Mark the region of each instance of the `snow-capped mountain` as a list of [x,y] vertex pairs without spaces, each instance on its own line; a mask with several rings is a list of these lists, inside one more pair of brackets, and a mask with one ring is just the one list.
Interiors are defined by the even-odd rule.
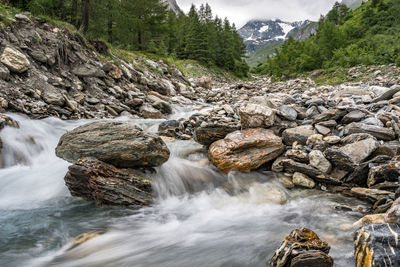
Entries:
[[252,20],[243,26],[238,32],[244,40],[245,44],[246,44],[248,53],[250,53],[261,48],[283,42],[286,39],[293,34],[297,32],[311,23],[309,20],[296,22],[286,22],[279,20]]
[[164,2],[168,5],[168,8],[178,14],[178,13],[182,11],[181,10],[176,1],[177,0],[161,0]]

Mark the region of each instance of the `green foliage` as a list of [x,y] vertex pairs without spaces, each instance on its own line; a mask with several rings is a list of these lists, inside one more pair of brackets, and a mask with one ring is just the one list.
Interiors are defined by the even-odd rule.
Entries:
[[319,69],[350,67],[358,65],[384,64],[397,63],[400,51],[400,1],[396,0],[379,0],[375,1],[369,1],[363,4],[357,9],[352,11],[337,2],[333,9],[324,17],[319,21],[319,28],[316,34],[305,41],[296,41],[290,38],[282,46],[275,57],[270,59],[264,64],[254,69],[256,73],[273,75],[282,78],[292,77],[301,73]]
[[[104,41],[115,47],[127,50],[150,52],[163,57],[174,57],[184,60],[189,59],[196,60],[207,66],[215,66],[230,71],[241,77],[246,77],[249,69],[243,58],[245,51],[245,46],[235,27],[227,19],[223,20],[213,17],[211,8],[208,4],[202,5],[198,9],[193,5],[188,15],[182,13],[178,14],[168,10],[166,5],[158,0],[33,0],[19,0],[14,3],[24,10],[30,11],[33,15],[42,17],[53,23],[60,21],[68,28],[81,29],[84,34],[91,38]],[[85,3],[90,3],[90,9],[83,8]],[[88,21],[84,20],[88,17]]]

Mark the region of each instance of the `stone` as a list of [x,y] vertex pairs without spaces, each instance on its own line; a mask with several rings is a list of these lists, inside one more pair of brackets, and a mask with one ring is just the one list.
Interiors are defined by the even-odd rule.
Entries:
[[390,223],[400,224],[400,198],[397,198],[393,203],[389,210],[386,212],[385,217],[385,222]]
[[324,121],[333,120],[337,120],[341,118],[346,115],[346,112],[344,110],[336,109],[330,109],[316,116],[313,121],[313,124],[316,124]]
[[371,135],[366,133],[355,133],[357,134],[352,134],[345,137],[341,139],[341,144],[344,145],[350,144],[361,141],[366,139],[375,138]]
[[158,101],[154,103],[153,102],[152,106],[160,111],[164,114],[172,114],[172,108],[170,104],[164,101]]
[[384,127],[384,125],[382,121],[375,117],[369,117],[367,118],[360,122],[360,123],[368,125],[378,126],[380,127]]
[[297,117],[297,111],[293,108],[289,106],[285,105],[284,105],[280,107],[280,116],[290,121],[295,121]]
[[283,174],[279,175],[278,180],[285,188],[290,189],[294,188],[295,186],[291,178],[285,175],[281,175]]
[[355,187],[351,189],[351,193],[355,196],[365,200],[367,200],[372,203],[374,203],[380,199],[383,198],[387,198],[394,199],[395,194],[389,191],[382,190],[376,189],[371,189],[365,188]]
[[398,252],[400,249],[400,244],[398,240],[400,233],[400,226],[396,224],[377,223],[365,226],[356,231],[354,235],[355,256],[356,262],[356,267],[379,266],[399,266],[400,260],[400,255]]
[[256,104],[248,103],[239,108],[239,113],[241,124],[243,129],[250,128],[257,128],[261,127],[266,128],[273,126],[275,121],[275,116],[276,112],[270,108],[266,106]]
[[105,77],[105,75],[104,71],[94,66],[87,64],[82,64],[84,65],[79,65],[75,67],[71,70],[71,72],[79,77],[101,77],[99,78]]
[[196,86],[201,87],[205,89],[211,90],[211,79],[212,78],[208,77],[202,76],[204,77],[199,78],[196,83]]
[[0,62],[4,64],[10,71],[18,73],[22,73],[28,70],[30,63],[26,56],[22,53],[10,47],[6,47],[0,57]]
[[310,165],[314,167],[324,173],[330,173],[331,169],[332,171],[332,166],[330,162],[327,160],[322,152],[318,150],[314,150],[310,152],[309,157]]
[[179,127],[180,125],[179,121],[175,120],[170,120],[161,123],[158,128],[158,133],[160,136],[175,137],[173,138],[177,137],[180,131]]
[[282,136],[283,140],[286,145],[291,145],[295,142],[299,142],[298,143],[306,146],[307,140],[310,136],[314,135],[314,130],[312,126],[310,125],[306,125],[304,126],[300,126],[293,128],[287,129],[283,132]]
[[162,113],[158,110],[151,106],[147,104],[145,104],[141,106],[140,111],[142,114],[143,118],[150,119],[159,119],[163,117]]
[[226,173],[232,170],[247,172],[258,169],[262,165],[275,159],[282,154],[284,147],[282,143],[282,139],[274,134],[272,131],[260,128],[253,128],[234,132],[227,135],[224,139],[214,142],[209,149],[209,158],[217,168]]
[[63,106],[65,102],[65,99],[62,93],[56,88],[55,87],[44,80],[39,78],[35,78],[30,82],[29,83],[32,88],[32,89],[40,91],[42,99],[48,104],[52,104],[58,106]]
[[70,166],[64,179],[69,190],[72,196],[81,197],[85,199],[92,200],[98,205],[125,205],[146,206],[152,204],[152,193],[151,180],[147,178],[145,174],[133,169],[119,169],[112,165],[100,161],[94,158],[82,158]]
[[357,110],[353,111],[344,116],[342,120],[340,121],[344,124],[348,124],[354,122],[358,122],[364,119],[366,115],[366,114],[361,111]]
[[223,122],[212,122],[214,123],[199,126],[195,128],[194,137],[195,141],[201,144],[208,146],[217,141],[222,139],[226,137],[227,134],[234,132],[240,129],[240,125],[235,124],[231,124]]
[[299,149],[290,149],[285,153],[285,157],[292,159],[298,162],[307,163],[309,162],[309,158],[308,153]]
[[315,184],[314,180],[313,180],[306,175],[303,174],[298,172],[295,172],[293,175],[292,182],[293,180],[293,184],[303,187],[311,189],[315,187],[316,184]]
[[376,140],[371,138],[360,141],[338,148],[331,148],[326,150],[325,153],[326,158],[332,162],[335,166],[341,169],[349,171],[353,171],[357,165],[361,163],[367,158],[378,148],[379,144]]
[[323,142],[324,141],[330,145],[332,145],[340,143],[341,139],[339,136],[327,136],[323,138]]
[[389,88],[385,91],[379,96],[373,99],[372,102],[373,103],[377,103],[381,101],[388,100],[389,100],[396,94],[400,92],[400,85],[396,85],[390,88]]
[[316,233],[306,228],[298,229],[291,232],[289,236],[286,237],[280,247],[275,252],[269,262],[269,266],[274,267],[295,267],[333,267],[333,260],[329,255],[330,247],[327,242],[321,240]]
[[3,80],[8,81],[9,79],[10,73],[9,69],[2,64],[0,62],[0,79]]
[[314,126],[316,127],[314,128],[318,131],[317,132],[325,136],[329,134],[331,131],[330,129],[326,127],[319,124],[318,124]]
[[56,155],[72,163],[82,157],[93,157],[105,162],[121,168],[150,167],[154,167],[159,166],[167,161],[170,153],[166,145],[161,138],[153,134],[147,133],[137,126],[129,122],[113,121],[98,121],[81,126],[63,135],[60,140],[56,149]]
[[367,133],[381,140],[390,141],[395,139],[395,132],[390,128],[386,128],[378,126],[365,124],[361,123],[351,123],[345,127],[344,133],[345,135],[349,135],[357,133]]
[[400,162],[398,161],[391,161],[384,164],[376,166],[371,167],[369,171],[368,176],[367,183],[368,187],[371,187],[376,184],[379,183],[386,181],[393,182],[398,182],[400,177]]

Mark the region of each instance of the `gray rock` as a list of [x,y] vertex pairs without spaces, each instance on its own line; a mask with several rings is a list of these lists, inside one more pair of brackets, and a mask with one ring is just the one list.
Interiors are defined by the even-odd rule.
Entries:
[[30,63],[26,56],[20,52],[10,47],[6,47],[0,57],[0,62],[4,64],[10,71],[18,73],[22,73],[28,70]]
[[127,168],[132,168],[146,166],[153,167],[161,165],[168,160],[170,152],[162,139],[155,135],[145,132],[137,126],[129,122],[107,121],[99,121],[81,126],[63,135],[60,140],[56,149],[56,155],[72,163],[82,157],[93,157],[118,167]]
[[314,126],[316,127],[314,128],[318,131],[317,132],[325,136],[329,134],[331,131],[330,129],[326,127],[319,124],[318,124]]
[[94,66],[87,64],[82,64],[84,65],[79,65],[73,68],[71,72],[78,76],[79,77],[105,77],[105,75],[104,71]]
[[39,79],[35,79],[30,82],[31,87],[35,90],[39,90],[41,92],[41,96],[44,101],[48,104],[50,104],[58,106],[63,106],[65,102],[65,100],[63,94],[56,88],[42,79],[38,78]]
[[30,54],[30,55],[33,59],[42,63],[47,63],[47,57],[45,53],[43,51],[39,50],[34,50],[28,54]]
[[332,167],[331,163],[327,160],[322,152],[318,150],[312,150],[309,155],[310,165],[316,168],[322,172],[325,173],[329,173],[332,169]]
[[315,182],[310,178],[308,176],[298,172],[295,172],[293,175],[293,180],[292,178],[293,184],[303,187],[311,189],[315,187]]
[[396,85],[390,88],[389,88],[379,96],[371,101],[373,102],[371,103],[377,103],[381,101],[388,100],[390,100],[396,93],[400,92],[400,85]]
[[313,127],[309,125],[305,125],[307,126],[299,126],[294,128],[288,129],[287,129],[283,132],[282,137],[284,141],[284,143],[288,145],[292,145],[295,141],[303,145],[306,145],[307,139],[315,133]]
[[239,108],[239,114],[241,122],[242,128],[246,129],[247,128],[258,128],[262,127],[267,128],[273,126],[275,119],[275,111],[270,108],[266,106],[259,105],[250,103],[247,103]]
[[373,136],[367,133],[356,133],[347,136],[342,139],[341,140],[341,144],[344,145],[345,145],[361,141],[367,139],[374,138]]
[[394,140],[395,138],[395,132],[391,129],[373,125],[369,125],[361,123],[351,123],[345,127],[344,133],[345,135],[349,135],[357,133],[366,133],[370,134],[378,139],[388,141]]
[[358,122],[364,119],[366,115],[362,111],[356,110],[354,111],[353,111],[344,116],[341,122],[344,124],[348,124],[354,122]]
[[151,106],[147,104],[145,104],[141,106],[140,110],[141,114],[142,112],[143,118],[150,119],[159,119],[163,117],[162,113],[158,110]]
[[293,108],[289,106],[285,105],[284,105],[280,107],[280,115],[284,118],[290,121],[295,121],[297,117],[297,111]]
[[326,158],[330,160],[336,166],[341,169],[349,171],[353,171],[356,166],[362,162],[369,156],[378,148],[379,144],[376,140],[370,138],[358,142],[352,143],[340,148],[331,148],[326,150],[325,153]]
[[152,193],[151,180],[147,178],[145,174],[132,169],[119,169],[109,164],[100,161],[94,158],[82,158],[68,168],[69,170],[64,179],[68,188],[73,196],[81,197],[90,200],[94,200],[97,205],[125,205],[146,206],[152,203]]
[[9,80],[10,71],[9,71],[7,67],[6,67],[2,64],[0,62],[0,79],[7,81]]
[[382,127],[384,127],[384,124],[378,119],[374,117],[369,117],[364,120],[360,122],[367,125],[372,125]]

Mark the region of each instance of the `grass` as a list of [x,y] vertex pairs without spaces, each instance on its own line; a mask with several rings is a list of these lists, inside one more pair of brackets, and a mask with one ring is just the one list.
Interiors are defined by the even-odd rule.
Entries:
[[[363,74],[361,77],[354,78],[352,77],[348,74],[349,70],[350,69],[344,68],[331,68],[333,69],[324,70],[320,70],[313,72],[321,72],[317,76],[313,78],[313,79],[317,86],[324,85],[338,85],[342,84],[346,82],[356,82],[360,81],[364,78],[365,78]],[[305,75],[309,77],[313,73],[309,73]]]
[[14,16],[22,11],[13,7],[11,7],[7,5],[0,4],[0,25],[2,24],[3,26],[12,24],[14,21]]

